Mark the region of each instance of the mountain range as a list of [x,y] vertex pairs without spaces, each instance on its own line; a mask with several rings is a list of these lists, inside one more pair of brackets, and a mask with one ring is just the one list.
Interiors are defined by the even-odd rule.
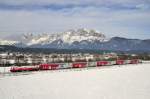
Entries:
[[66,49],[88,49],[92,50],[96,49],[103,50],[124,51],[134,51],[132,50],[141,51],[150,51],[150,39],[145,40],[137,39],[131,39],[120,37],[116,37],[108,38],[102,33],[98,31],[94,30],[90,30],[82,28],[81,29],[73,30],[69,30],[65,32],[60,33],[56,33],[52,34],[53,33],[48,34],[44,34],[46,33],[36,35],[31,33],[28,33],[20,36],[21,40],[16,41],[6,40],[0,40],[0,45],[12,45],[17,47],[21,47],[38,48],[47,48]]

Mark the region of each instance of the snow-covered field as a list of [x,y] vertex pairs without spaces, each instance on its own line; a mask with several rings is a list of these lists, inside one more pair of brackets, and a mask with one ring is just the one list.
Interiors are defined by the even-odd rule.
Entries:
[[34,72],[33,73],[28,75],[10,76],[0,76],[0,99],[150,99],[150,64],[146,63],[148,64],[129,65],[121,66],[116,66],[108,68],[98,68],[79,70],[73,70],[69,71],[69,70],[58,71]]
[[3,73],[10,72],[11,67],[0,67],[0,74]]

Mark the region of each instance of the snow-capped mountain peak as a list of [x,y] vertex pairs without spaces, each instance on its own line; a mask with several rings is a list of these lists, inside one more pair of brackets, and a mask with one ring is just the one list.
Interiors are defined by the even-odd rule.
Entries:
[[41,45],[48,44],[52,43],[56,41],[60,41],[60,39],[63,43],[67,44],[71,44],[75,42],[87,41],[90,42],[98,41],[102,42],[106,41],[106,39],[105,35],[101,33],[94,30],[90,30],[82,28],[81,29],[73,30],[69,30],[65,32],[54,34],[51,33],[47,34],[42,34],[38,35],[28,34],[24,35],[24,39],[28,42],[27,43],[28,46],[40,44]]
[[71,43],[78,41],[76,42],[86,41],[90,41],[88,42],[95,41],[100,41],[101,42],[106,40],[106,36],[105,38],[104,34],[100,33],[98,33],[94,30],[83,29],[79,29],[77,30],[71,30],[63,33],[61,39],[62,37],[62,41],[66,43],[73,44]]

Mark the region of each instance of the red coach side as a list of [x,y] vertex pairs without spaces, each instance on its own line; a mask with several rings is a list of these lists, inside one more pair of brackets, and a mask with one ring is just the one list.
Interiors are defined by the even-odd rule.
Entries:
[[97,61],[97,66],[104,66],[109,65],[109,62],[107,61]]
[[54,63],[50,64],[41,64],[39,67],[40,70],[54,70],[59,69],[59,64],[55,64]]
[[137,59],[132,59],[130,62],[130,64],[138,64],[139,62],[139,60]]
[[87,62],[80,62],[78,63],[72,63],[72,67],[75,68],[83,68],[87,67]]
[[125,60],[116,60],[116,65],[121,65],[125,64]]

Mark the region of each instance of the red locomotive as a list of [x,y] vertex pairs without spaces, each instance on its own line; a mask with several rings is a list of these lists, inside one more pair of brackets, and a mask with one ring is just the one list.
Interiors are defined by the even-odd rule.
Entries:
[[12,72],[16,72],[29,71],[38,71],[39,69],[39,67],[37,66],[34,66],[30,67],[13,67],[9,70]]

